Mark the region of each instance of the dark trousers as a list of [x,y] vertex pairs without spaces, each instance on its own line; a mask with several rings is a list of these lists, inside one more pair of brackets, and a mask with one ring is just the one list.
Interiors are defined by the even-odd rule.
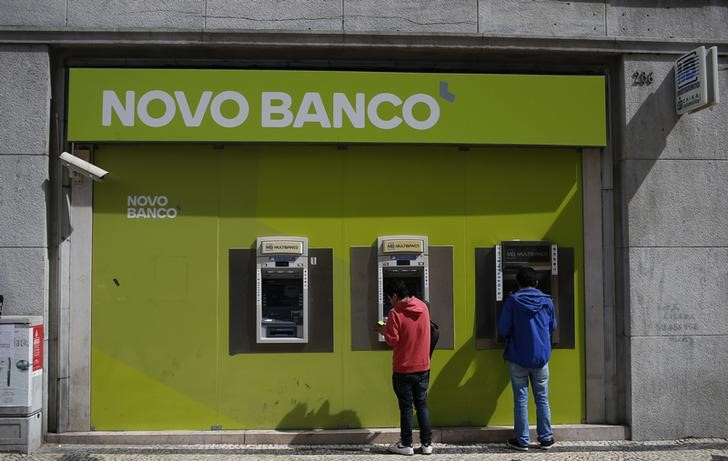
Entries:
[[430,371],[407,374],[393,373],[392,382],[394,391],[398,399],[400,414],[401,440],[402,444],[412,447],[413,413],[413,404],[417,414],[417,418],[420,431],[420,440],[423,445],[427,445],[431,443],[431,430],[429,412],[426,401],[427,397],[427,391],[429,383]]

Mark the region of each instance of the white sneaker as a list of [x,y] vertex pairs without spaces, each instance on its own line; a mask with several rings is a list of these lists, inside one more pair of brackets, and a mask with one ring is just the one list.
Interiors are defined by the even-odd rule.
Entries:
[[433,453],[433,448],[432,444],[428,444],[426,445],[422,445],[421,447],[421,451],[423,455],[429,455]]
[[392,453],[409,456],[413,455],[414,451],[412,447],[403,445],[400,441],[392,444],[388,447],[388,451]]

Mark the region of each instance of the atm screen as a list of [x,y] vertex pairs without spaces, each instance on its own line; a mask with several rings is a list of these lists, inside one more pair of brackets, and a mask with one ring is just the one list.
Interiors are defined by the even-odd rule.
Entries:
[[292,322],[300,325],[303,321],[303,282],[302,278],[293,278],[289,279],[277,278],[262,278],[262,314],[263,322],[279,321],[280,322]]
[[[503,299],[505,300],[507,296],[517,291],[518,287],[516,276],[516,271],[504,271],[503,282]],[[537,288],[547,294],[551,294],[551,275],[550,271],[537,270],[536,272],[538,283]]]
[[[391,275],[387,274],[384,275],[384,282],[385,284],[392,280],[395,283],[402,281],[407,286],[410,296],[414,296],[423,301],[422,284],[422,279],[419,273],[414,273],[410,275],[394,274]],[[385,294],[383,301],[383,314],[386,319],[387,316],[392,307],[386,295]]]

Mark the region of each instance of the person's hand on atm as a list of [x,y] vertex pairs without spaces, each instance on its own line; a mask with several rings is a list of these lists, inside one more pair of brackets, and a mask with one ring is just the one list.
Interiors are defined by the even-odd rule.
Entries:
[[380,320],[375,324],[375,328],[378,334],[383,335],[384,335],[386,323],[384,320]]

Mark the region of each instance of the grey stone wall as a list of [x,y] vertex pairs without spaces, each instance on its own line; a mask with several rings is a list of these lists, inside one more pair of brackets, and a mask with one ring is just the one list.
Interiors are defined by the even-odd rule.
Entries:
[[133,31],[201,31],[210,32],[235,30],[358,33],[383,33],[468,34],[597,38],[612,37],[667,39],[685,38],[703,40],[728,37],[728,7],[723,0],[664,0],[652,2],[625,0],[538,0],[397,0],[269,0],[264,2],[249,0],[234,1],[212,0],[49,0],[0,0],[0,30]]
[[50,80],[48,51],[45,47],[11,46],[0,46],[0,137],[0,292],[5,298],[3,315],[43,315],[47,311],[48,285],[47,227],[48,159]]
[[[675,112],[673,60],[657,56],[627,56],[624,60],[625,94],[625,125],[620,168],[626,265],[626,284],[629,306],[626,329],[630,340],[631,414],[633,437],[637,439],[674,438],[693,436],[728,437],[728,335],[728,201],[728,105],[724,103],[699,112],[678,117]],[[634,71],[654,72],[655,82],[648,86],[633,85],[630,77]],[[728,89],[728,64],[722,60],[720,75],[721,91]]]

